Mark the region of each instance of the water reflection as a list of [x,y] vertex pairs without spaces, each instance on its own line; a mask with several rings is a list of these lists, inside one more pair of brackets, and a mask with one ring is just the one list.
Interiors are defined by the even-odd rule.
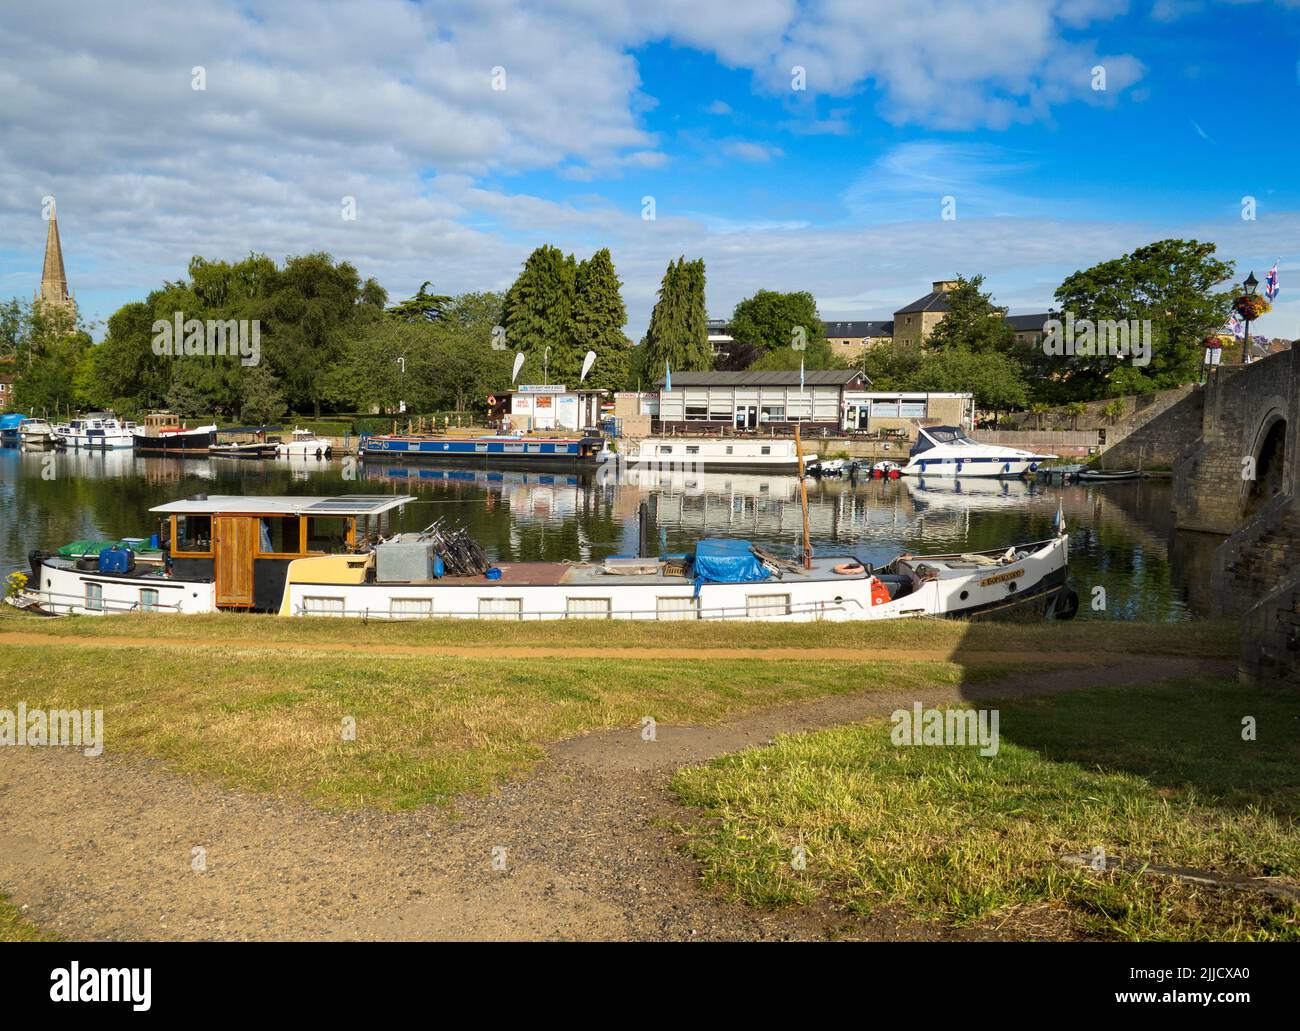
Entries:
[[[520,472],[316,459],[255,461],[134,456],[131,452],[29,452],[4,448],[0,453],[0,571],[24,566],[28,549],[54,547],[77,538],[146,536],[157,528],[149,507],[190,494],[279,494],[406,493],[417,498],[394,520],[399,529],[420,529],[439,517],[467,526],[499,561],[589,559],[636,550],[638,510],[647,501],[660,547],[685,552],[701,536],[741,536],[793,555],[803,530],[797,477],[650,469],[609,469],[580,474]],[[935,552],[986,549],[1050,536],[1059,501],[1071,532],[1071,573],[1082,599],[1081,618],[1177,619],[1208,612],[1208,560],[1219,538],[1173,532],[1168,483],[1153,480],[1060,488],[1018,481],[828,479],[808,482],[809,524],[815,550],[849,552],[870,563],[884,563],[902,551]]]

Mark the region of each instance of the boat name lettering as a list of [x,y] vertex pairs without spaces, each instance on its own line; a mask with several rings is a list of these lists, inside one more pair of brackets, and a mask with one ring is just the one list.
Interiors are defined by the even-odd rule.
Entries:
[[980,586],[987,586],[1015,579],[1024,575],[1025,569],[1021,568],[985,578],[980,580]]

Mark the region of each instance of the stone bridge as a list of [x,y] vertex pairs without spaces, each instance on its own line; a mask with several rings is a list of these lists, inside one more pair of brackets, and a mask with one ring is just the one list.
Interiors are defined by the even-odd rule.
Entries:
[[1201,391],[1200,431],[1174,464],[1174,515],[1177,528],[1227,535],[1215,554],[1210,589],[1219,615],[1243,617],[1245,629],[1241,670],[1247,678],[1284,679],[1300,685],[1300,443],[1300,350],[1299,346],[1248,365],[1216,368]]

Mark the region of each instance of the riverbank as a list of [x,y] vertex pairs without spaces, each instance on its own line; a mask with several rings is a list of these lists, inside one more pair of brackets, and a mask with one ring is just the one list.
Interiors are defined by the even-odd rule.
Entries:
[[[717,756],[770,754],[784,766],[788,737],[756,754],[743,751],[796,731],[813,737],[914,704],[954,706],[1042,696],[1080,699],[1073,718],[1119,726],[1129,710],[1128,693],[1168,677],[1215,678],[1229,692],[1236,633],[1220,624],[1002,625],[928,621],[864,626],[411,623],[384,625],[247,616],[34,619],[7,610],[0,618],[0,648],[8,672],[0,707],[103,709],[105,754],[25,747],[0,753],[0,792],[6,793],[0,884],[34,927],[70,938],[205,937],[913,938],[1020,937],[1047,933],[996,906],[966,919],[908,897],[855,906],[832,891],[779,901],[733,891],[724,866],[701,850],[716,815],[704,794],[682,801],[671,786]],[[993,813],[1004,812],[1018,796],[1010,783],[989,783],[978,797]],[[911,767],[881,758],[872,773],[905,792]],[[1018,765],[1045,792],[1085,787]],[[1087,924],[1060,924],[1047,937],[1093,936]],[[942,853],[916,859],[941,879]],[[1139,789],[1157,799],[1166,786],[1153,776]],[[1239,820],[1231,829],[1248,850],[1256,845]],[[18,820],[32,806],[58,819]],[[1067,833],[1053,829],[1040,844],[1054,847]],[[1100,749],[1093,758],[1105,767],[1116,759]],[[1284,853],[1281,831],[1267,842]]]

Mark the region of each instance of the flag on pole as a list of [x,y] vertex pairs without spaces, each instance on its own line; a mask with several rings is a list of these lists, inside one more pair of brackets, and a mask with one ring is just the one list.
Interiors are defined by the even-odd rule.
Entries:
[[800,388],[801,394],[804,390],[805,381],[804,372],[804,361],[801,357],[800,374]]
[[1267,301],[1271,304],[1279,294],[1278,275],[1278,262],[1275,263],[1267,275],[1265,281],[1265,296]]
[[667,359],[665,362],[665,390],[671,391],[672,387],[671,382],[671,371]]
[[1244,339],[1245,335],[1245,324],[1238,314],[1234,311],[1229,318],[1226,329],[1237,339]]

